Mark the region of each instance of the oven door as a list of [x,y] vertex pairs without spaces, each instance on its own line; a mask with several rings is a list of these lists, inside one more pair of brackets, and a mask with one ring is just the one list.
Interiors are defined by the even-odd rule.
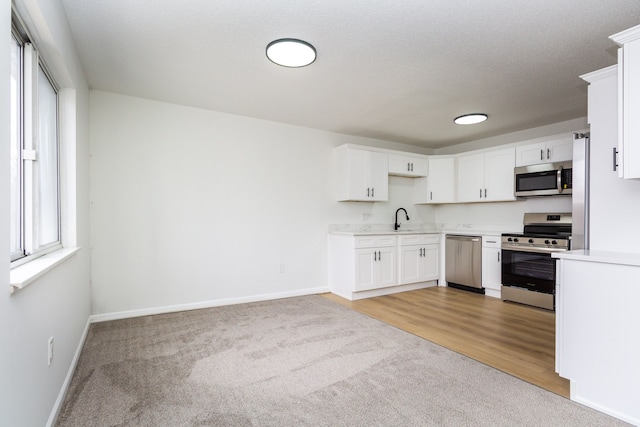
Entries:
[[532,291],[550,294],[555,294],[556,266],[556,259],[551,257],[551,253],[557,251],[544,248],[508,249],[502,248],[502,284],[505,286],[511,286],[526,289]]

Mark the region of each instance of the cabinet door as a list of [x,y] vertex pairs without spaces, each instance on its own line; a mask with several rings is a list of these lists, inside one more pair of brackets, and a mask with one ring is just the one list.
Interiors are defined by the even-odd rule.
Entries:
[[439,245],[428,245],[424,247],[422,261],[421,281],[437,280],[439,276]]
[[401,246],[399,250],[399,284],[415,283],[420,281],[421,271],[422,270],[421,265],[422,246]]
[[640,179],[640,122],[638,118],[640,114],[640,28],[635,26],[634,31],[636,40],[625,42],[620,51],[618,70],[619,70],[618,90],[619,102],[619,150],[621,158],[617,163],[622,164],[622,176],[626,179]]
[[370,197],[369,184],[370,178],[369,153],[365,151],[355,150],[349,150],[348,155],[349,181],[347,184],[349,189],[348,193],[351,200],[368,200]]
[[377,201],[388,201],[388,155],[386,154],[374,152],[369,153],[368,170],[368,183],[365,187],[371,187],[371,196],[368,200]]
[[366,249],[356,249],[356,266],[355,291],[369,290],[377,288],[376,279],[376,260],[374,260],[374,251],[377,260],[377,249]]
[[388,200],[388,154],[356,149],[343,149],[338,151],[338,159],[337,157],[338,168],[337,172],[338,196],[338,201],[384,201]]
[[455,203],[455,158],[449,157],[447,158],[437,158],[429,159],[429,174],[427,178],[423,178],[414,182],[415,195],[414,197],[415,203]]
[[572,160],[573,156],[573,139],[572,135],[567,135],[567,136],[553,140],[547,142],[546,146],[548,158],[550,162],[559,162],[568,161]]
[[485,247],[482,250],[482,281],[483,287],[499,291],[501,290],[501,248]]
[[423,177],[428,175],[428,160],[425,158],[402,155],[389,154],[389,175],[412,177]]
[[394,247],[382,247],[384,248],[356,249],[356,276],[355,291],[360,291],[392,286],[396,286],[396,252]]
[[457,158],[458,172],[458,202],[476,202],[484,200],[484,167],[484,161],[485,153],[480,154],[466,155]]
[[515,150],[512,148],[493,151],[485,153],[485,171],[484,180],[486,192],[483,193],[483,201],[502,201],[515,200],[514,187]]
[[399,284],[405,284],[423,282],[438,279],[439,267],[439,252],[438,245],[422,245],[418,246],[404,246],[400,247],[399,258],[400,273]]
[[546,142],[539,142],[516,147],[516,166],[524,166],[543,163],[547,161],[546,158]]
[[378,258],[376,267],[377,271],[377,287],[388,287],[396,285],[396,250],[392,247],[378,248]]

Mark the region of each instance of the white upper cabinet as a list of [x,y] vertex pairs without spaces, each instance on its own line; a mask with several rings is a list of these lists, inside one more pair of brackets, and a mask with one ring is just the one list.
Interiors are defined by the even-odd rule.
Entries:
[[336,148],[337,172],[337,185],[338,201],[388,201],[388,154],[354,148],[346,146]]
[[451,156],[445,157],[432,157],[428,159],[429,169],[429,176],[425,178],[420,178],[415,181],[414,186],[414,203],[418,204],[427,203],[437,204],[444,203],[453,203],[456,201],[455,196],[455,158]]
[[559,162],[568,161],[572,160],[573,150],[573,139],[571,133],[546,141],[537,142],[516,147],[516,161],[515,166],[525,166],[544,163]]
[[514,191],[515,148],[509,148],[466,155],[462,155],[457,158],[458,202],[479,202],[510,201],[515,200]]
[[401,154],[389,154],[389,175],[403,176],[408,177],[426,177],[429,172],[429,168],[428,161],[426,157],[413,156]]
[[619,176],[626,179],[640,179],[640,119],[640,63],[640,25],[611,36],[612,40],[621,45],[618,54],[618,168]]

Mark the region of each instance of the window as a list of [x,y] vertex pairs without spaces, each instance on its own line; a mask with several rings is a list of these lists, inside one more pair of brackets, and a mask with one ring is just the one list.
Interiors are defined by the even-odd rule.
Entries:
[[10,194],[11,226],[10,248],[12,265],[16,265],[49,252],[60,247],[60,205],[58,88],[51,78],[18,18],[14,15],[12,19],[11,76],[11,190]]

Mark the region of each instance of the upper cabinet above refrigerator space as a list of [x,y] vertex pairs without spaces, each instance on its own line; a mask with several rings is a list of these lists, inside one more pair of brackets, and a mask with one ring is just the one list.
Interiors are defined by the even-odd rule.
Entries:
[[572,134],[566,134],[547,140],[528,144],[516,147],[516,167],[533,165],[537,164],[550,163],[568,161],[572,160],[573,148],[573,141]]

